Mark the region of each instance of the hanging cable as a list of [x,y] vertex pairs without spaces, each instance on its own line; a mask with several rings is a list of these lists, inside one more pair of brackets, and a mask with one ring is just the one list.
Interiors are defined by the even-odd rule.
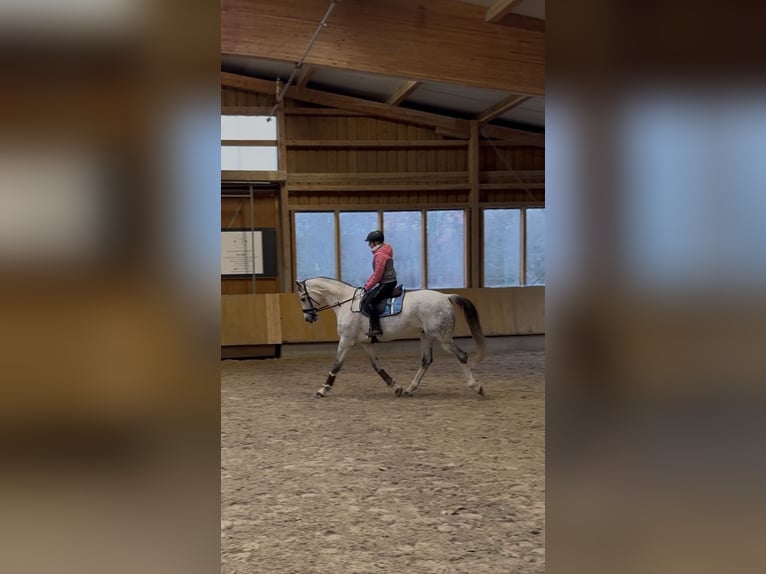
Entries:
[[324,16],[318,25],[298,62],[296,62],[295,66],[290,76],[281,91],[277,86],[277,94],[275,103],[266,121],[270,121],[288,88],[291,84],[296,74],[302,67],[308,53],[322,29],[327,27],[327,21],[336,4],[336,0],[332,0]]
[[227,227],[228,228],[232,227],[233,224],[240,212],[244,202],[244,198],[241,198],[236,210],[231,219]]

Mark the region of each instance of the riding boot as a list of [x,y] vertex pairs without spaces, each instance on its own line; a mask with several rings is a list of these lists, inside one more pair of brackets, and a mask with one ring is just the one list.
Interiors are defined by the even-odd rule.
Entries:
[[380,325],[380,318],[374,315],[370,317],[370,328],[368,333],[368,337],[379,336],[384,335]]

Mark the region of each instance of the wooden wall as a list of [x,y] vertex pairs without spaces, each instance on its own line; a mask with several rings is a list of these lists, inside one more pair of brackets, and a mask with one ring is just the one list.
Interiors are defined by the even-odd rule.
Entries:
[[240,113],[243,114],[253,113],[254,109],[269,107],[273,105],[273,98],[267,95],[251,91],[228,87],[221,88],[221,108],[230,114]]
[[[255,295],[229,295],[222,297],[221,340],[224,346],[273,345],[291,343],[338,342],[335,313],[331,309],[320,313],[320,320],[310,325],[304,320],[298,295],[294,293]],[[440,290],[446,293],[457,293],[470,299],[475,305],[479,314],[485,336],[544,334],[544,287],[522,287],[517,288]],[[470,331],[461,312],[458,310],[455,336],[470,336]],[[276,353],[272,347],[269,354]]]
[[221,346],[229,345],[238,346],[253,344],[282,344],[280,297],[277,293],[260,295],[229,295],[222,297],[221,323],[222,327],[221,336]]
[[[541,334],[545,333],[544,316],[544,287],[536,287],[461,289],[438,290],[447,293],[455,293],[465,296],[474,303],[479,314],[484,334],[488,336],[523,335]],[[297,294],[284,294],[280,294],[281,321],[283,343],[331,342],[338,341],[335,313],[329,310],[320,313],[320,320],[312,324],[305,322]],[[461,312],[458,309],[455,336],[470,336],[470,332]]]

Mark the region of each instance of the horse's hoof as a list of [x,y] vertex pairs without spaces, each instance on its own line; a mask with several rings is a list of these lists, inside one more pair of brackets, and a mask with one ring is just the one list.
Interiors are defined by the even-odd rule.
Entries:
[[316,398],[324,398],[324,394],[320,393],[321,392],[317,392],[313,395],[315,399]]
[[482,386],[480,386],[478,390],[478,394],[481,396],[483,396],[485,395],[484,390]]
[[395,395],[398,397],[402,396],[403,392],[403,389],[400,387],[395,390]]

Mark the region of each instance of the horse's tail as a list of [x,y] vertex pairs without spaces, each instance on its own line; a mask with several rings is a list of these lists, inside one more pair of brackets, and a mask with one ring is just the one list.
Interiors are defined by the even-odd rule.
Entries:
[[476,345],[476,354],[471,362],[471,366],[476,364],[482,360],[485,354],[485,338],[483,334],[479,318],[478,312],[472,302],[466,298],[456,294],[450,294],[449,299],[460,307],[462,310]]

